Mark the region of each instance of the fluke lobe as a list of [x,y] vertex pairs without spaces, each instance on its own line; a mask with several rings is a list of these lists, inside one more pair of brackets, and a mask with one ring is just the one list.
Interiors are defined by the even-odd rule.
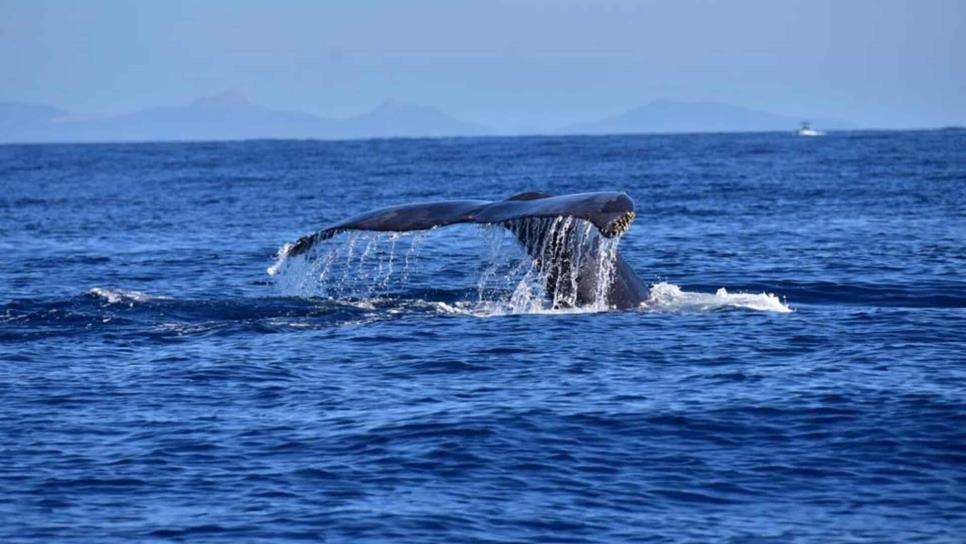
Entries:
[[[513,232],[526,249],[544,279],[548,293],[554,301],[567,301],[578,306],[596,302],[602,291],[599,287],[602,259],[612,258],[601,250],[600,237],[592,237],[588,245],[587,239],[576,234],[583,221],[589,222],[604,238],[620,237],[627,231],[635,216],[633,201],[623,192],[596,192],[557,196],[536,192],[520,193],[503,201],[458,200],[411,204],[389,207],[360,214],[303,237],[287,249],[287,256],[295,256],[307,252],[318,243],[340,233],[353,230],[395,232],[421,230],[461,223],[493,224],[502,226]],[[614,260],[613,280],[606,288],[606,305],[618,309],[635,308],[648,297],[648,288],[617,251]]]

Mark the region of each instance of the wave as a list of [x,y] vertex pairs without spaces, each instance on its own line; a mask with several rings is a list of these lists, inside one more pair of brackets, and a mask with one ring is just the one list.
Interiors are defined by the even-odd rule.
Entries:
[[106,332],[127,334],[140,337],[166,337],[192,335],[217,335],[255,332],[274,333],[300,328],[320,329],[396,318],[399,306],[393,301],[371,300],[354,300],[340,301],[283,297],[185,298],[144,293],[139,291],[98,287],[66,299],[17,299],[0,305],[0,341],[19,341],[57,336],[73,336]]
[[143,302],[147,302],[157,300],[172,300],[171,296],[151,295],[139,291],[101,288],[96,287],[89,290],[87,294],[95,298],[102,299],[111,304]]
[[[556,308],[537,291],[527,292],[526,296],[479,299],[477,289],[412,289],[370,296],[338,298],[281,296],[220,298],[182,298],[114,288],[96,287],[76,296],[65,299],[22,299],[0,304],[0,340],[17,340],[112,331],[152,336],[173,336],[240,333],[253,331],[266,333],[372,324],[389,320],[449,316],[488,318],[512,315],[566,315],[609,313],[607,309],[595,306]],[[730,293],[723,288],[714,293],[688,292],[670,283],[660,283],[653,286],[650,298],[634,311],[674,313],[738,310],[787,313],[793,310],[773,294]]]

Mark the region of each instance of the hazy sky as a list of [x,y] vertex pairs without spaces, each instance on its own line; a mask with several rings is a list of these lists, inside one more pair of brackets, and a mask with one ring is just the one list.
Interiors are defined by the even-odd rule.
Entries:
[[840,117],[868,127],[916,127],[966,124],[966,0],[644,1],[619,0],[349,1],[97,1],[0,0],[0,100],[46,103],[79,113],[121,113],[152,106],[179,104],[223,90],[238,91],[260,104],[336,117],[358,114],[390,97],[430,105],[461,118],[509,130],[548,128],[617,113],[657,98],[726,102],[784,114]]

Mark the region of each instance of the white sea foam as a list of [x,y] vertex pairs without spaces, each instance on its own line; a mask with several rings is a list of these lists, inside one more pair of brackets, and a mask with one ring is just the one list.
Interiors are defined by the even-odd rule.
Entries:
[[553,308],[544,294],[534,296],[525,303],[514,301],[509,302],[499,301],[472,302],[468,301],[453,304],[437,303],[437,308],[441,313],[467,315],[477,317],[495,317],[513,315],[554,315],[577,314],[589,314],[603,312],[610,310],[596,305],[591,305]]
[[[776,295],[769,293],[730,293],[724,288],[720,288],[714,293],[707,293],[684,291],[678,285],[662,282],[652,286],[649,298],[641,304],[637,311],[646,312],[685,313],[691,312],[698,313],[721,311],[731,309],[778,313],[790,313],[794,310]],[[538,290],[523,295],[518,292],[508,301],[504,300],[448,303],[435,303],[438,313],[482,317],[493,317],[524,314],[540,314],[549,315],[594,313],[610,310],[597,304],[582,306],[554,308],[543,293]]]
[[781,313],[789,313],[793,311],[788,305],[775,295],[770,293],[730,293],[724,288],[719,288],[714,294],[706,293],[683,291],[679,286],[669,283],[662,282],[652,285],[648,299],[642,303],[641,308],[646,311],[683,312],[705,312],[733,308],[749,309],[757,311]]

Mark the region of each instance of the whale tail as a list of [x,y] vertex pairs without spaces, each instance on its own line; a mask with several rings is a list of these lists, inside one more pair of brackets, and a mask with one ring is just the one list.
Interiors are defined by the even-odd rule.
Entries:
[[354,230],[393,232],[421,230],[461,223],[496,224],[505,227],[517,237],[545,279],[547,290],[555,302],[568,305],[581,305],[602,300],[609,306],[623,308],[635,306],[647,298],[648,289],[629,267],[617,250],[615,241],[628,230],[635,216],[632,200],[624,193],[589,193],[555,196],[539,192],[525,192],[502,201],[462,200],[434,202],[388,207],[364,213],[334,224],[301,238],[288,248],[287,255],[294,256],[307,252],[320,242],[343,232]]

